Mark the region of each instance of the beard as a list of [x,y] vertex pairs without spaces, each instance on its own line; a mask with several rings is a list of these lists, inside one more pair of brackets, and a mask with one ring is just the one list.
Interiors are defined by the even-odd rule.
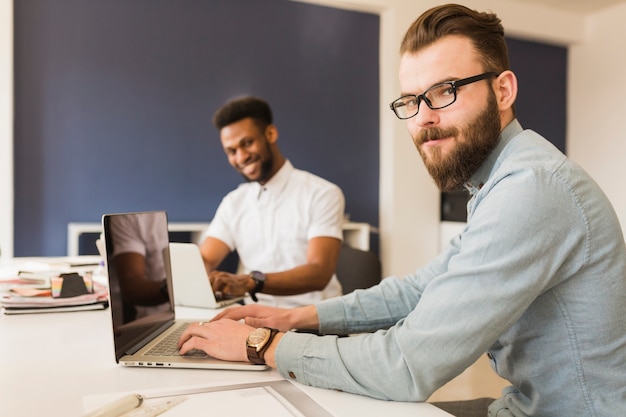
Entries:
[[258,182],[262,184],[266,183],[270,178],[272,171],[274,157],[270,149],[269,153],[270,152],[268,156],[262,163],[261,168],[261,172],[257,181]]
[[[443,128],[430,128],[422,130],[413,140],[416,147],[422,158],[426,168],[440,190],[444,192],[453,191],[462,187],[481,166],[496,146],[499,140],[501,130],[499,112],[494,92],[490,91],[486,108],[462,128],[455,127]],[[427,141],[446,137],[453,137],[454,146],[446,157],[439,147],[433,147],[428,153],[422,149],[422,145]],[[462,143],[458,140],[461,133],[465,139]]]
[[243,173],[241,173],[246,182],[253,182],[255,181],[263,184],[268,181],[272,173],[272,169],[274,161],[274,156],[271,148],[269,142],[265,141],[265,160],[262,155],[260,156],[261,162],[260,172],[257,178],[250,178]]

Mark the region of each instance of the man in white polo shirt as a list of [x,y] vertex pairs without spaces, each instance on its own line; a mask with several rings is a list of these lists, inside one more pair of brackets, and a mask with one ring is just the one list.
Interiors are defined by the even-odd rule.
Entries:
[[[282,154],[277,144],[278,130],[274,124],[270,107],[264,100],[254,97],[243,97],[228,102],[215,113],[213,123],[219,132],[222,145],[231,166],[247,180],[225,196],[220,204],[201,245],[201,251],[214,290],[229,295],[241,295],[248,292],[254,300],[267,305],[284,306],[299,306],[341,295],[341,287],[334,273],[342,240],[342,226],[345,203],[343,193],[338,186],[308,172],[296,169]],[[216,269],[227,255],[236,249],[244,273],[234,274]]]

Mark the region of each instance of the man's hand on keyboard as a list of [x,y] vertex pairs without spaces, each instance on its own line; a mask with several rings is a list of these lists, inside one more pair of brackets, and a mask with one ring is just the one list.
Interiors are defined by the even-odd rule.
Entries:
[[195,349],[202,350],[210,356],[223,360],[248,362],[246,347],[246,339],[248,335],[254,328],[237,321],[225,319],[220,321],[195,323],[187,327],[181,336],[178,342],[179,354],[184,355],[188,352]]

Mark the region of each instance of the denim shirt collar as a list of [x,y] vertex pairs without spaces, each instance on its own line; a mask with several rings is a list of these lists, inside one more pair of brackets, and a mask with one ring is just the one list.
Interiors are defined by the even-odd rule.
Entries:
[[497,166],[499,157],[504,149],[512,139],[512,138],[522,132],[523,128],[517,119],[513,119],[501,132],[499,142],[481,166],[464,186],[471,195],[475,195],[486,182],[491,174]]

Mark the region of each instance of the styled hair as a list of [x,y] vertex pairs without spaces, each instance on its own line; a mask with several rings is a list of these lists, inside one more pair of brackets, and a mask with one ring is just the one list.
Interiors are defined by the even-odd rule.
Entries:
[[251,118],[255,123],[262,130],[273,123],[273,117],[271,109],[267,102],[257,97],[247,96],[231,100],[217,110],[213,117],[213,124],[219,130],[226,126],[246,118]]
[[482,58],[485,72],[490,71],[499,73],[510,68],[507,45],[504,36],[504,29],[499,18],[493,13],[479,12],[457,4],[447,4],[431,8],[422,14],[408,29],[402,41],[400,49],[401,54],[410,53],[415,53],[446,36],[457,35],[469,38],[477,52]]

